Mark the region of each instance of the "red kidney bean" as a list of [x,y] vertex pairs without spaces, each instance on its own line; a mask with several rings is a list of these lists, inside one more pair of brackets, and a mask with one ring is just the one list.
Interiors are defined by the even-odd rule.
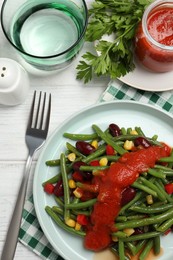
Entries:
[[133,235],[137,235],[145,233],[144,232],[144,230],[140,228],[135,228],[135,233],[134,231]]
[[90,143],[83,141],[77,141],[76,143],[76,147],[78,151],[79,151],[83,154],[85,155],[89,155],[95,151],[95,147],[93,147]]
[[151,146],[150,142],[145,138],[143,137],[137,137],[134,141],[135,146],[141,146],[145,148],[147,148]]
[[59,180],[55,186],[54,190],[54,194],[55,196],[60,197],[64,195],[64,190],[62,180]]
[[110,133],[113,137],[118,136],[121,134],[121,130],[120,130],[119,126],[113,123],[109,125],[109,131]]
[[129,202],[135,197],[136,193],[135,189],[131,187],[127,187],[124,191],[123,189],[121,201],[121,206],[124,206],[125,205]]
[[82,176],[85,180],[91,180],[93,176],[92,173],[92,172],[81,171],[80,168],[80,166],[84,166],[88,165],[84,162],[80,161],[75,161],[77,162],[74,162],[72,167],[74,171],[80,172]]
[[84,162],[80,161],[77,161],[73,163],[72,167],[74,171],[76,171],[80,172],[80,166],[84,166],[88,165]]
[[81,171],[81,173],[84,179],[89,181],[90,180],[93,178],[92,172]]

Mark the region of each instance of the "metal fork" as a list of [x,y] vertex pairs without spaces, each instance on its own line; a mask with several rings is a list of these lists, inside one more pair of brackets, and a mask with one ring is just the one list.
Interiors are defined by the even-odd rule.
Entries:
[[[27,160],[24,173],[16,202],[11,220],[8,230],[2,253],[1,260],[13,260],[17,244],[18,236],[21,222],[22,214],[26,193],[28,180],[31,167],[32,160],[35,152],[36,151],[41,148],[45,141],[47,136],[49,125],[50,118],[51,102],[51,94],[49,94],[49,98],[47,103],[46,93],[42,94],[40,91],[37,108],[35,109],[36,105],[36,92],[35,90],[31,108],[30,115],[28,122],[28,125],[26,131],[25,140],[29,151]],[[36,114],[35,111],[36,110]]]

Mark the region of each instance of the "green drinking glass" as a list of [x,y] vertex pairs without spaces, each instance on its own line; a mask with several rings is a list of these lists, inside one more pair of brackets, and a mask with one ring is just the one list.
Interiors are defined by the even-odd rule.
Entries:
[[86,4],[84,0],[9,0],[5,0],[2,5],[1,16],[1,23],[4,34],[9,42],[18,52],[24,59],[29,64],[40,70],[49,71],[59,70],[68,66],[80,51],[84,42],[84,37],[88,21],[88,13]]

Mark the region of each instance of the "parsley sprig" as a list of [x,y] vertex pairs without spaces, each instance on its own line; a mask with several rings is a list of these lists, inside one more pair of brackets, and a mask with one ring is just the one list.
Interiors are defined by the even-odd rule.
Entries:
[[[133,42],[137,26],[140,21],[141,21],[143,13],[146,7],[153,0],[95,0],[92,5],[91,9],[89,10],[89,14],[90,18],[86,33],[85,40],[89,42],[93,42],[97,41],[95,48],[98,53],[94,54],[87,52],[81,57],[83,58],[79,63],[77,67],[77,79],[84,80],[84,84],[91,80],[94,74],[98,76],[104,75],[108,76],[112,79],[118,78],[126,74],[134,69],[135,67],[133,60]],[[113,42],[104,40],[103,37],[105,34],[110,35],[116,35]]]

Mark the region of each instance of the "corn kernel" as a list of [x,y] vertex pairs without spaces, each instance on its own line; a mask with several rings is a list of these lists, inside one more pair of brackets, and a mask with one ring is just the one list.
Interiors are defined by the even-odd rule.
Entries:
[[133,130],[129,133],[132,135],[138,135],[138,132],[135,130]]
[[79,231],[81,228],[81,226],[77,221],[75,225],[75,230]]
[[76,184],[74,180],[70,179],[68,182],[69,188],[73,189],[76,188]]
[[127,236],[133,235],[132,234],[136,231],[132,228],[127,228],[122,231],[127,234]]
[[76,221],[72,219],[68,218],[70,219],[66,219],[65,221],[66,225],[68,225],[70,227],[75,227],[76,223]]
[[112,240],[113,242],[117,242],[118,241],[118,237],[114,236],[112,236]]
[[70,155],[69,153],[67,157],[70,162],[73,162],[76,158],[76,154],[74,153],[70,153]]
[[97,140],[93,140],[91,144],[91,145],[97,149],[98,147],[98,141]]
[[148,204],[153,204],[153,196],[151,195],[147,195],[146,198]]
[[100,166],[106,166],[108,164],[108,160],[105,156],[104,158],[101,158],[99,162]]
[[134,146],[134,145],[133,141],[126,140],[124,144],[124,149],[129,150],[131,150]]
[[81,198],[83,194],[82,193],[81,189],[77,187],[73,192],[73,194],[76,196],[74,197]]

